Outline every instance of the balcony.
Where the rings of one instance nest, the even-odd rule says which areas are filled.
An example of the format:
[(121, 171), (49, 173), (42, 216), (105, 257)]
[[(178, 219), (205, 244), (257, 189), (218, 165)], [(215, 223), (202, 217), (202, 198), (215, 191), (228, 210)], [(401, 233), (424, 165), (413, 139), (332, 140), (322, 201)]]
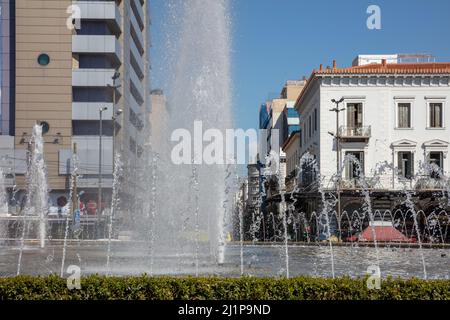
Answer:
[[(382, 184), (380, 184), (380, 177), (374, 176), (372, 177), (364, 177), (363, 180), (362, 180), (358, 178), (343, 178), (340, 183), (340, 189), (343, 190), (359, 190), (365, 188), (372, 189), (370, 190), (377, 189), (382, 189)], [(336, 180), (335, 183), (336, 185)]]
[(144, 28), (144, 10), (142, 4), (140, 0), (131, 0), (130, 3), (132, 8), (136, 15), (136, 18), (139, 23), (140, 27)]
[(133, 68), (130, 68), (130, 73), (129, 71), (130, 77), (130, 79), (137, 91), (140, 96), (141, 100), (144, 100), (145, 95), (144, 88), (144, 87), (141, 81)]
[[(115, 73), (115, 69), (76, 69), (72, 71), (72, 87), (108, 87), (108, 85), (113, 85), (113, 81), (112, 79)], [(116, 85), (120, 85), (120, 81), (116, 79)]]
[(141, 52), (143, 53), (144, 52), (145, 44), (143, 32), (141, 30), (139, 26), (139, 24), (135, 16), (134, 15), (130, 15), (130, 23), (136, 37), (135, 40), (133, 37), (133, 41), (135, 41), (136, 45), (140, 51)]
[(130, 95), (128, 103), (131, 110), (137, 114), (140, 114), (141, 112), (141, 107), (135, 99), (133, 95)]
[(108, 107), (103, 113), (103, 119), (107, 120), (112, 118), (113, 114), (113, 103), (103, 102), (72, 102), (72, 120), (100, 120), (100, 114), (99, 109), (102, 107)]
[(450, 181), (448, 181), (442, 178), (436, 178), (432, 177), (429, 175), (421, 175), (416, 177), (416, 180), (415, 189), (419, 191), (428, 191), (449, 190), (450, 188)]
[(106, 2), (108, 1), (74, 1), (73, 4), (79, 6), (81, 13), (81, 19), (98, 20), (106, 20), (110, 26), (111, 30), (117, 34), (120, 34), (121, 30), (121, 24), (122, 18), (118, 7), (114, 1)]
[(352, 127), (346, 126), (341, 126), (339, 129), (339, 135), (341, 139), (348, 140), (366, 140), (370, 138), (371, 136), (371, 126)]
[(111, 56), (117, 65), (121, 63), (122, 48), (120, 44), (116, 37), (111, 35), (72, 35), (72, 53), (86, 53), (97, 54), (102, 53)]
[(134, 41), (130, 41), (130, 48), (131, 54), (136, 62), (136, 64), (139, 70), (135, 70), (138, 71), (140, 76), (142, 77), (144, 76), (145, 66), (143, 58), (136, 45)]

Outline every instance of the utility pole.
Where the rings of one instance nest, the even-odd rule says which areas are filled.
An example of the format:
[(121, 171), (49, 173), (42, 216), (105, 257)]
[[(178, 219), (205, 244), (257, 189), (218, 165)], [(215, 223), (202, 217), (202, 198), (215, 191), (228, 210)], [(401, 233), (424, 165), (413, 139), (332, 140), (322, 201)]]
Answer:
[(339, 121), (339, 116), (340, 112), (345, 111), (345, 108), (339, 108), (339, 105), (345, 100), (342, 98), (338, 101), (333, 99), (330, 101), (336, 105), (336, 107), (329, 110), (336, 113), (336, 132), (333, 136), (335, 137), (336, 141), (336, 151), (337, 155), (336, 168), (337, 179), (336, 184), (337, 201), (337, 205), (336, 212), (337, 218), (339, 218), (341, 214), (341, 197), (340, 199), (341, 194), (340, 190), (341, 180), (341, 176), (340, 167), (341, 163), (340, 137), (339, 126), (340, 128)]

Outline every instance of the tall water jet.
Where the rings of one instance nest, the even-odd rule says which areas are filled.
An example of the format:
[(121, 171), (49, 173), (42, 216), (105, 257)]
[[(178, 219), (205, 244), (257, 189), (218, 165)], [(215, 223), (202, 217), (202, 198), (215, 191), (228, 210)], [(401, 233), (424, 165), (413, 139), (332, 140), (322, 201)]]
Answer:
[(150, 162), (151, 168), (151, 179), (152, 177), (151, 186), (152, 186), (151, 191), (151, 199), (149, 216), (150, 228), (150, 238), (149, 245), (150, 253), (149, 251), (150, 259), (150, 275), (153, 276), (154, 260), (154, 253), (155, 231), (155, 226), (157, 207), (156, 201), (157, 193), (157, 180), (158, 174), (157, 176), (158, 160), (158, 154), (151, 150), (151, 164)]
[[(239, 227), (239, 238), (240, 258), (240, 275), (243, 276), (244, 274), (244, 218), (243, 214), (244, 208), (243, 198), (242, 198), (239, 193), (238, 205), (238, 209)], [(237, 176), (236, 181), (239, 181)]]
[(70, 220), (75, 217), (71, 214), (80, 208), (78, 208), (78, 197), (76, 188), (78, 180), (78, 159), (76, 147), (76, 144), (74, 144), (74, 151), (72, 154), (72, 171), (70, 185), (69, 200), (70, 198), (68, 211), (66, 214), (65, 229), (63, 247), (62, 261), (61, 264), (60, 276), (63, 277), (64, 273), (65, 262), (66, 258), (67, 244), (69, 233)]
[(192, 187), (194, 194), (194, 207), (193, 207), (195, 219), (194, 240), (195, 249), (194, 250), (195, 275), (198, 276), (199, 274), (199, 257), (200, 243), (199, 245), (200, 237), (200, 230), (199, 223), (200, 225), (199, 208), (199, 189), (198, 174), (196, 166), (193, 163), (192, 168)]
[(286, 199), (286, 193), (282, 174), (282, 170), (280, 166), (280, 158), (278, 153), (271, 151), (271, 153), (266, 160), (269, 165), (270, 174), (274, 176), (278, 183), (278, 188), (281, 200), (279, 206), (278, 214), (279, 218), (282, 222), (283, 228), (283, 237), (285, 265), (285, 270), (286, 278), (289, 278), (289, 259), (288, 242), (289, 238), (288, 233), (287, 210)]
[(350, 162), (356, 167), (357, 177), (358, 182), (364, 196), (364, 200), (365, 208), (368, 214), (369, 218), (369, 226), (371, 229), (375, 250), (376, 254), (377, 266), (379, 267), (380, 263), (379, 258), (379, 253), (375, 227), (375, 219), (372, 208), (372, 202), (370, 196), (370, 192), (369, 188), (361, 163), (355, 156), (351, 155), (347, 155), (344, 162)]
[(416, 211), (414, 202), (412, 200), (412, 192), (405, 190), (405, 195), (406, 197), (405, 204), (410, 211), (412, 213), (414, 222), (414, 226), (413, 226), (416, 232), (417, 238), (419, 245), (419, 251), (421, 258), (423, 270), (424, 279), (427, 279), (428, 275), (427, 274), (426, 264), (422, 246), (422, 241), (420, 233), (419, 224), (417, 216), (417, 211)]
[(122, 176), (123, 170), (123, 165), (121, 160), (121, 156), (118, 152), (114, 157), (114, 163), (112, 193), (111, 207), (109, 216), (108, 227), (108, 237), (107, 258), (106, 269), (109, 275), (110, 270), (111, 250), (111, 244), (113, 233), (113, 224), (116, 217), (116, 212), (118, 208), (120, 200), (119, 197), (119, 186), (120, 180)]
[(41, 248), (45, 248), (46, 230), (47, 224), (46, 222), (48, 210), (48, 190), (47, 173), (44, 156), (44, 144), (42, 134), (42, 125), (36, 124), (33, 128), (32, 135), (29, 144), (28, 165), (26, 178), (27, 182), (26, 199), (26, 205), (22, 214), (23, 215), (23, 219), (19, 253), (17, 268), (17, 275), (20, 274), (24, 247), (27, 234), (30, 224), (31, 219), (38, 216), (38, 234)]
[(236, 170), (229, 164), (226, 169), (225, 183), (224, 198), (222, 207), (223, 213), (222, 219), (221, 219), (219, 227), (219, 231), (220, 231), (218, 244), (217, 255), (217, 262), (220, 266), (224, 263), (225, 259), (225, 255), (226, 239), (229, 225), (228, 223), (228, 219), (230, 211), (230, 197), (235, 190), (233, 190), (233, 172)]
[(46, 222), (48, 211), (48, 192), (47, 171), (44, 156), (44, 143), (42, 133), (42, 125), (37, 124), (33, 127), (33, 131), (30, 143), (31, 143), (31, 152), (29, 165), (27, 175), (28, 180), (27, 193), (27, 204), (25, 214), (29, 216), (37, 216), (39, 224), (38, 228), (39, 232), (40, 247), (44, 248), (45, 244), (47, 223)]
[[(8, 195), (6, 189), (5, 177), (2, 166), (0, 166), (0, 217), (4, 216), (8, 216)], [(6, 237), (7, 233), (7, 223), (3, 223), (3, 221), (0, 221), (0, 239)]]
[[(232, 123), (230, 55), (230, 25), (228, 0), (211, 1), (199, 0), (186, 1), (172, 0), (165, 3), (170, 15), (166, 20), (167, 38), (164, 60), (160, 63), (164, 68), (162, 83), (166, 97), (167, 107), (170, 111), (167, 127), (168, 132), (175, 134), (175, 130), (183, 129), (189, 131), (189, 145), (203, 146), (203, 132), (214, 129), (226, 136), (225, 130), (233, 127)], [(226, 188), (226, 161), (210, 164), (203, 163), (203, 150), (195, 150), (185, 150), (187, 161), (180, 164), (167, 155), (168, 163), (164, 164), (164, 185), (159, 188), (158, 196), (163, 204), (159, 209), (158, 218), (155, 222), (156, 239), (154, 247), (164, 255), (171, 254), (178, 256), (184, 255), (183, 246), (189, 242), (196, 242), (189, 234), (200, 232), (201, 236), (199, 257), (222, 260), (224, 247), (224, 214), (230, 211), (223, 208), (227, 195), (223, 192)], [(198, 191), (198, 225), (196, 221), (197, 210), (196, 197), (186, 190), (191, 185), (192, 173), (191, 158), (193, 154), (197, 173)], [(169, 134), (165, 143), (173, 148), (176, 144), (168, 138), (176, 140), (180, 137)], [(195, 123), (200, 124), (201, 130), (200, 134), (192, 134)], [(193, 208), (187, 215), (182, 215), (186, 208)], [(179, 232), (182, 225), (185, 232)], [(222, 160), (227, 158), (222, 153)], [(151, 135), (159, 135), (156, 131)], [(161, 154), (160, 150), (155, 151)]]
[[(326, 233), (326, 238), (329, 244), (331, 268), (331, 273), (333, 280), (335, 277), (335, 268), (334, 253), (332, 241), (331, 225), (330, 218), (331, 207), (330, 202), (327, 198), (326, 192), (323, 186), (323, 178), (320, 171), (317, 161), (310, 153), (305, 153), (299, 163), (303, 166), (302, 171), (305, 170), (307, 175), (310, 175), (310, 180), (315, 182), (317, 185), (317, 190), (321, 197), (322, 206), (320, 215), (316, 218), (319, 220), (324, 219), (325, 221)], [(321, 233), (318, 229), (319, 235)]]
[(5, 175), (2, 166), (0, 166), (0, 216), (8, 214), (8, 195), (6, 190), (6, 186)]

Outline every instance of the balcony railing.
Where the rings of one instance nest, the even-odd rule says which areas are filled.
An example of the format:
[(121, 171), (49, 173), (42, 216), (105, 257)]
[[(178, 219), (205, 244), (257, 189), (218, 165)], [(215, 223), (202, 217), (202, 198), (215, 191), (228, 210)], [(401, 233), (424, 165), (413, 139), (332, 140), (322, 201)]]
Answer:
[(424, 190), (450, 190), (450, 180), (445, 179), (443, 174), (441, 178), (435, 177), (430, 176), (432, 175), (421, 175), (416, 177), (415, 189), (423, 191)]
[(381, 186), (379, 177), (364, 177), (363, 180), (359, 178), (343, 178), (340, 183), (340, 189), (344, 189), (349, 190), (366, 188), (371, 189), (380, 189), (383, 187)]
[(350, 127), (348, 126), (341, 126), (339, 130), (339, 134), (341, 138), (370, 138), (371, 136), (371, 126)]

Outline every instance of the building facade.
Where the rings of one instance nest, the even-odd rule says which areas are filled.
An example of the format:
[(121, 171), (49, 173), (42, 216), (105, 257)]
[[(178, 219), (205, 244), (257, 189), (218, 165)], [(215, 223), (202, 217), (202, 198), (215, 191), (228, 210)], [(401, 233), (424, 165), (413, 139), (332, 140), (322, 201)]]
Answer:
[[(145, 118), (150, 109), (149, 56), (150, 39), (149, 34), (150, 23), (148, 1), (144, 0), (117, 1), (19, 0), (14, 1), (2, 1), (2, 82), (1, 111), (2, 155), (6, 154), (4, 167), (12, 168), (7, 177), (12, 177), (20, 190), (25, 189), (26, 151), (33, 125), (38, 123), (43, 125), (45, 145), (45, 156), (48, 172), (51, 205), (56, 205), (57, 199), (68, 196), (68, 182), (72, 167), (71, 160), (73, 147), (76, 143), (79, 162), (79, 189), (84, 191), (85, 201), (95, 201), (98, 197), (99, 175), (101, 171), (105, 203), (112, 187), (113, 153), (121, 154), (125, 172), (123, 186), (127, 193), (124, 197), (124, 201), (134, 202), (133, 190), (137, 189), (138, 169), (142, 164)], [(100, 126), (102, 130), (101, 167), (100, 162)], [(14, 159), (14, 163), (7, 159)]]
[[(279, 97), (268, 101), (260, 107), (260, 129), (262, 129), (258, 153), (261, 162), (263, 166), (272, 167), (275, 161), (276, 171), (270, 172), (263, 170), (265, 173), (264, 179), (267, 183), (266, 193), (268, 198), (285, 188), (286, 168), (286, 155), (283, 150), (282, 146), (291, 133), (299, 129), (299, 121), (298, 114), (294, 108), (295, 102), (306, 83), (306, 80), (297, 80), (293, 81), (287, 81), (282, 90)], [(270, 163), (265, 163), (268, 158)]]
[(286, 192), (293, 192), (298, 183), (298, 167), (300, 163), (300, 131), (293, 131), (283, 145), (282, 149), (286, 156), (286, 177), (285, 182), (286, 188)]
[(246, 211), (255, 213), (259, 214), (261, 198), (260, 199), (261, 194), (260, 185), (260, 168), (259, 164), (249, 164), (247, 167), (248, 194), (246, 206)]

